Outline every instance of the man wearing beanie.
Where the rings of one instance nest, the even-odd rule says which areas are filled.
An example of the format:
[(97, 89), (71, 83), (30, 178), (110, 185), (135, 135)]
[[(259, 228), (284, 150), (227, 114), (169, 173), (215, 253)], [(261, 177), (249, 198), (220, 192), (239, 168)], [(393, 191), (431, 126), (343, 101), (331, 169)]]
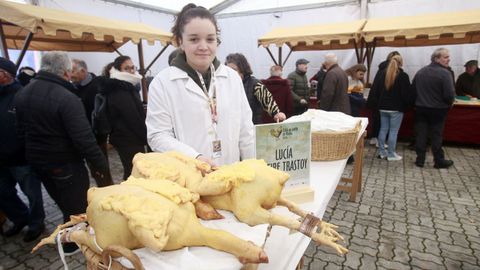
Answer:
[(299, 115), (308, 110), (308, 104), (310, 95), (310, 91), (308, 83), (308, 79), (306, 75), (307, 70), (309, 61), (305, 59), (301, 58), (296, 61), (296, 70), (290, 73), (287, 78), (290, 82), (293, 99), (294, 113), (295, 115)]
[[(0, 148), (0, 208), (14, 225), (3, 233), (7, 237), (13, 236), (21, 232), (24, 227), (28, 225), (28, 230), (24, 237), (24, 241), (29, 242), (34, 240), (40, 236), (44, 229), (44, 220), (45, 216), (44, 211), (40, 180), (34, 176), (30, 167), (26, 161), (24, 143), (17, 136), (15, 130), (15, 111), (13, 107), (13, 101), (16, 93), (22, 89), (22, 85), (14, 79), (16, 74), (17, 69), (14, 63), (4, 58), (0, 57), (0, 124), (0, 139), (1, 143)], [(15, 187), (17, 183), (28, 198), (29, 204), (28, 208), (19, 197)]]

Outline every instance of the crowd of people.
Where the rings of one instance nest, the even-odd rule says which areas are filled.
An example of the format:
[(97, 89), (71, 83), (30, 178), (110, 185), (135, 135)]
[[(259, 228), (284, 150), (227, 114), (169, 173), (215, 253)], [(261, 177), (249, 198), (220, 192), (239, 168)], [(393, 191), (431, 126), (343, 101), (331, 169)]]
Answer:
[[(139, 93), (139, 83), (141, 78), (129, 56), (120, 56), (105, 67), (101, 77), (90, 73), (84, 60), (72, 59), (64, 52), (48, 52), (43, 55), (39, 72), (29, 68), (18, 69), (13, 62), (0, 57), (0, 139), (2, 143), (0, 150), (0, 208), (14, 225), (3, 233), (7, 237), (20, 233), (24, 227), (29, 226), (23, 240), (34, 241), (45, 229), (41, 183), (61, 210), (65, 221), (72, 215), (86, 212), (89, 178), (87, 167), (99, 187), (113, 184), (107, 158), (107, 141), (117, 150), (124, 170), (123, 179), (127, 179), (131, 173), (133, 156), (138, 152), (159, 151), (177, 151), (216, 166), (254, 157), (254, 124), (283, 121), (288, 117), (305, 112), (309, 108), (311, 89), (307, 75), (308, 59), (296, 60), (296, 69), (284, 79), (281, 66), (272, 66), (269, 78), (262, 80), (255, 78), (246, 57), (238, 52), (227, 56), (223, 65), (216, 55), (219, 44), (219, 29), (215, 17), (205, 8), (189, 3), (178, 15), (172, 28), (174, 43), (178, 48), (169, 59), (169, 66), (154, 77), (149, 87), (149, 100), (146, 114)], [(429, 135), (436, 168), (447, 168), (454, 162), (445, 159), (442, 147), (442, 133), (446, 116), (455, 98), (455, 85), (449, 68), (449, 51), (441, 48), (433, 52), (430, 64), (420, 70), (410, 83), (410, 78), (402, 69), (403, 59), (398, 52), (392, 52), (380, 66), (367, 100), (363, 96), (366, 67), (360, 63), (344, 71), (339, 65), (337, 56), (331, 53), (326, 54), (319, 72), (314, 76), (319, 109), (359, 116), (365, 103), (374, 112), (373, 124), (379, 144), (378, 157), (392, 162), (403, 159), (395, 151), (398, 132), (404, 112), (415, 106), (417, 166), (424, 167)], [(480, 75), (476, 61), (469, 61), (465, 66), (467, 71), (460, 76), (456, 84), (457, 93), (478, 97), (480, 90)], [(92, 127), (95, 113), (102, 108), (108, 117), (108, 132), (100, 132)], [(28, 198), (28, 206), (19, 198), (15, 187), (17, 183)], [(67, 253), (77, 248), (66, 244), (64, 248)]]

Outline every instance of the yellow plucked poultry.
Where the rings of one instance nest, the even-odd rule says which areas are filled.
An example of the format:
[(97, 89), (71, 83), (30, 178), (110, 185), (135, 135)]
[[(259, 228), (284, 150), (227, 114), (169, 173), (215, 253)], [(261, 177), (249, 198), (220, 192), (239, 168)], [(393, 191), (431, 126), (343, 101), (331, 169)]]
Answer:
[[(297, 220), (272, 213), (268, 210), (278, 205), (287, 207), (292, 212), (304, 218), (309, 214), (302, 210), (294, 203), (282, 198), (281, 193), (285, 183), (289, 177), (287, 173), (271, 168), (262, 160), (247, 160), (233, 164), (222, 166), (213, 172), (206, 163), (187, 157), (175, 152), (159, 153), (137, 154), (133, 161), (135, 173), (147, 178), (151, 175), (162, 175), (166, 174), (181, 175), (174, 179), (180, 179), (188, 189), (199, 194), (202, 201), (209, 204), (202, 203), (205, 212), (209, 211), (209, 205), (216, 209), (230, 210), (240, 221), (250, 225), (267, 224), (283, 226), (300, 232), (301, 223)], [(340, 254), (344, 254), (348, 250), (335, 242), (343, 239), (335, 230), (336, 226), (320, 220), (317, 226), (318, 228), (308, 235), (317, 243), (332, 247)], [(197, 206), (197, 216), (202, 217), (205, 213), (199, 214)]]
[[(195, 214), (195, 210), (192, 202), (198, 201), (198, 195), (170, 181), (157, 179), (153, 182), (131, 177), (121, 184), (100, 188), (91, 188), (88, 192), (87, 220), (95, 232), (95, 236), (91, 235), (86, 230), (71, 231), (69, 238), (80, 245), (86, 245), (95, 252), (100, 254), (102, 249), (112, 245), (117, 245), (132, 249), (147, 247), (157, 252), (163, 250), (174, 250), (189, 246), (207, 246), (230, 253), (236, 256), (241, 263), (263, 263), (268, 262), (268, 258), (262, 249), (250, 242), (241, 239), (225, 231), (207, 228), (201, 225)], [(52, 242), (51, 239), (40, 242), (40, 246)]]

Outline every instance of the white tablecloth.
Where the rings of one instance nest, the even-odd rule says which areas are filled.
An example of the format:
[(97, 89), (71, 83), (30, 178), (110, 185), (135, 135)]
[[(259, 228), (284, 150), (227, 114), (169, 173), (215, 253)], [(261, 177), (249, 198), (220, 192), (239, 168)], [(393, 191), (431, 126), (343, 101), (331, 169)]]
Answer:
[[(155, 253), (145, 248), (134, 251), (141, 259), (146, 270), (152, 269), (171, 270), (198, 270), (202, 269), (215, 270), (238, 270), (243, 266), (233, 255), (206, 247), (190, 247), (174, 251)], [(298, 232), (290, 234), (290, 230), (278, 226), (274, 226), (264, 248), (269, 258), (269, 264), (260, 264), (259, 269), (263, 270), (294, 269), (303, 255), (310, 242), (309, 238)], [(300, 204), (302, 209), (313, 213), (318, 217), (322, 217), (343, 173), (347, 159), (325, 162), (312, 162), (310, 172), (310, 185), (315, 193), (314, 202)], [(207, 227), (223, 229), (246, 240), (252, 241), (260, 246), (263, 244), (267, 230), (268, 225), (260, 225), (252, 227), (237, 221), (231, 213), (224, 211), (220, 211), (226, 218), (225, 220), (201, 221)], [(296, 218), (299, 218), (283, 207), (277, 207), (271, 211)], [(362, 122), (362, 129), (357, 139), (364, 133), (368, 123), (368, 118), (360, 118)], [(124, 258), (121, 262), (128, 267), (132, 267)]]

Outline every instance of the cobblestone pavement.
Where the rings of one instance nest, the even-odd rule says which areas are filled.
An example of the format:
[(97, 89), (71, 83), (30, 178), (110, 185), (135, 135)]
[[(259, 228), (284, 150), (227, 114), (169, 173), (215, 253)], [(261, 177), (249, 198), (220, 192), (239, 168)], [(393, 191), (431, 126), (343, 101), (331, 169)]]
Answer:
[[(404, 157), (403, 161), (391, 162), (375, 159), (375, 147), (367, 146), (365, 150), (362, 191), (357, 197), (357, 203), (348, 202), (348, 194), (336, 191), (324, 216), (324, 220), (339, 225), (338, 231), (345, 237), (345, 245), (351, 251), (345, 256), (338, 256), (331, 249), (311, 244), (306, 251), (303, 269), (396, 269), (480, 269), (480, 148), (445, 146), (446, 157), (455, 161), (454, 167), (440, 170), (434, 169), (431, 157), (422, 170), (414, 166), (415, 153), (407, 148), (407, 144), (400, 143), (397, 147), (398, 153)], [(44, 247), (35, 254), (28, 253), (35, 243), (23, 243), (21, 234), (11, 238), (0, 237), (0, 270), (13, 269), (64, 269), (56, 250), (53, 246)], [(43, 236), (49, 234), (62, 220), (62, 215), (45, 191), (44, 202), (46, 213), (46, 231)], [(85, 260), (80, 253), (66, 258), (70, 269), (85, 269)], [(116, 153), (111, 151), (110, 161), (114, 178), (119, 179), (122, 174), (121, 166)], [(346, 174), (353, 167), (348, 165)]]
[(310, 244), (305, 254), (304, 268), (313, 270), (322, 269), (430, 269), (434, 270), (445, 269), (480, 269), (480, 149), (464, 147), (445, 147), (446, 157), (455, 161), (455, 166), (448, 169), (434, 169), (431, 155), (424, 168), (417, 168), (414, 164), (416, 155), (414, 151), (409, 150), (407, 144), (399, 144), (396, 151), (403, 157), (402, 161), (390, 162), (375, 158), (375, 147), (365, 147), (362, 191), (357, 198), (357, 202), (348, 202), (348, 194), (336, 191), (332, 198), (323, 219), (339, 226), (339, 231), (345, 239), (346, 247), (351, 251), (345, 256), (338, 256), (332, 250)]

